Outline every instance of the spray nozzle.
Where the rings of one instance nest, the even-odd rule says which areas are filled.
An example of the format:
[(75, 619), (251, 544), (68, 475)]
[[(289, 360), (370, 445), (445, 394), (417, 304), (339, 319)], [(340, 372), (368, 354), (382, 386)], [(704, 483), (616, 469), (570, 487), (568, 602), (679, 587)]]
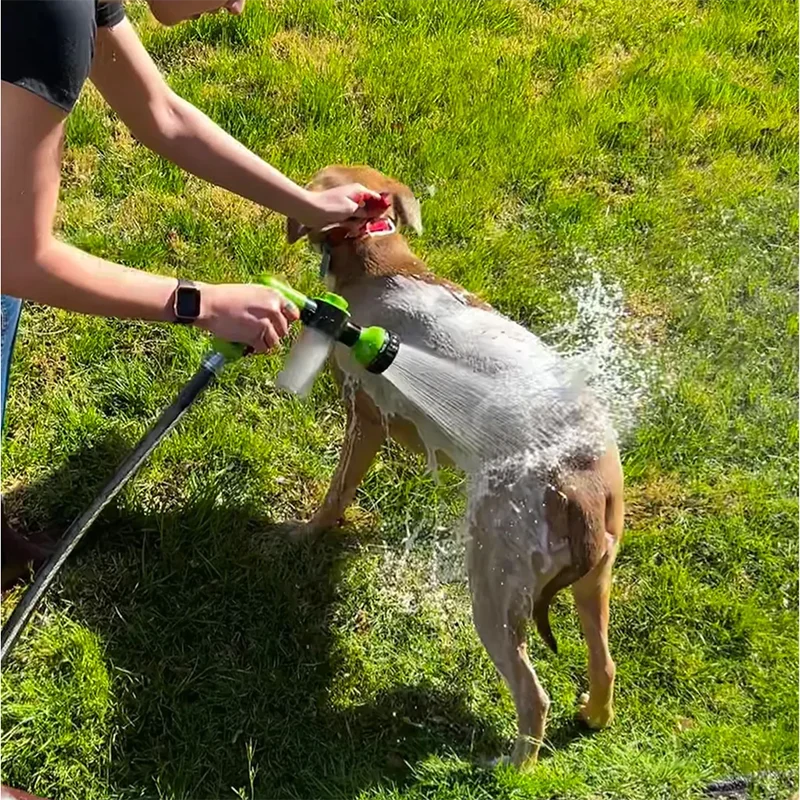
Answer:
[(356, 361), (372, 373), (379, 374), (385, 371), (393, 362), (398, 352), (400, 343), (399, 337), (393, 332), (378, 326), (373, 326), (366, 328), (359, 328), (359, 334), (358, 339), (352, 347), (352, 352)]
[(399, 349), (399, 338), (393, 333), (377, 326), (362, 328), (350, 322), (349, 306), (346, 299), (337, 294), (329, 292), (314, 298), (309, 298), (272, 275), (263, 275), (259, 281), (282, 294), (285, 298), (299, 307), (301, 321), (306, 327), (320, 332), (335, 342), (339, 342), (350, 348), (356, 361), (369, 371), (376, 374), (382, 373), (393, 361)]
[[(297, 363), (305, 350), (305, 355), (312, 355), (305, 371), (313, 378), (322, 367), (334, 342), (340, 342), (351, 350), (356, 361), (369, 372), (380, 374), (392, 363), (400, 347), (400, 341), (396, 334), (379, 327), (362, 328), (351, 322), (347, 300), (331, 291), (316, 297), (309, 297), (273, 275), (261, 275), (257, 281), (273, 289), (300, 309), (300, 320), (307, 330), (308, 336), (301, 336), (293, 350), (293, 368), (299, 372), (300, 368)], [(215, 340), (214, 348), (229, 360), (240, 358), (245, 351), (241, 345)], [(308, 384), (306, 379), (301, 385), (306, 388)]]

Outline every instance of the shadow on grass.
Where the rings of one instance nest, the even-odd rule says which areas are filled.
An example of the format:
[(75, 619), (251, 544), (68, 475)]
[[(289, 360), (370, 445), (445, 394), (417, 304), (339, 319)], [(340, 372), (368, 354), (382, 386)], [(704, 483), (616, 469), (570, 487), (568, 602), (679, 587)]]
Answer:
[[(357, 553), (347, 534), (333, 534), (312, 543), (293, 543), (282, 529), (244, 508), (229, 507), (219, 500), (222, 487), (210, 480), (190, 500), (162, 514), (129, 513), (115, 504), (102, 515), (61, 578), (60, 597), (71, 606), (70, 616), (100, 637), (112, 675), (114, 702), (107, 735), (113, 743), (109, 780), (121, 796), (153, 795), (181, 798), (234, 797), (233, 789), (243, 789), (246, 797), (343, 797), (386, 783), (413, 783), (412, 766), (428, 755), (453, 753), (468, 758), (499, 753), (503, 746), (489, 725), (472, 714), (463, 695), (425, 685), (399, 686), (376, 696), (337, 702), (333, 679), (343, 671), (337, 591), (341, 574)], [(118, 440), (109, 440), (74, 457), (43, 481), (7, 498), (23, 521), (33, 508), (35, 521), (63, 528), (87, 505), (104, 481), (124, 450)], [(24, 785), (31, 776), (13, 774), (16, 785)]]
[(601, 731), (591, 729), (581, 720), (577, 716), (562, 718), (547, 727), (546, 734), (546, 744), (540, 754), (540, 761), (544, 761), (558, 751), (566, 750), (572, 743), (578, 740), (598, 735)]

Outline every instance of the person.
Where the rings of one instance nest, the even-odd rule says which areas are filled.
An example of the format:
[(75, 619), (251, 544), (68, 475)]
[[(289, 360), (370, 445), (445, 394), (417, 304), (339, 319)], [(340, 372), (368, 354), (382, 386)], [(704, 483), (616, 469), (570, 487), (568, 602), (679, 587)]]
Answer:
[[(0, 252), (2, 263), (2, 374), (0, 378), (0, 425), (4, 419), (9, 369), (22, 303), (26, 300), (88, 314), (195, 325), (228, 341), (240, 342), (259, 354), (275, 347), (299, 312), (268, 287), (257, 285), (193, 283), (129, 268), (90, 255), (57, 239), (54, 232), (65, 122), (89, 78), (139, 142), (194, 175), (314, 228), (368, 215), (366, 205), (375, 194), (356, 183), (316, 194), (306, 190), (256, 156), (169, 88), (126, 17), (122, 0), (2, 0), (0, 8), (2, 75), (2, 118), (0, 130), (2, 201)], [(2, 584), (8, 585), (47, 556), (47, 550), (12, 527), (2, 509)], [(242, 12), (246, 0), (147, 0), (153, 15), (166, 26), (213, 11)]]

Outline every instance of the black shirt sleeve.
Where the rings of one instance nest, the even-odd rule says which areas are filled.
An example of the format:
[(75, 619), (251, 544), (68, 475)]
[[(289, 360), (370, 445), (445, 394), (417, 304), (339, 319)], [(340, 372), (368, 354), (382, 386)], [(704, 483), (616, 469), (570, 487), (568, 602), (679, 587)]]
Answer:
[(96, 13), (96, 21), (97, 27), (113, 27), (123, 20), (125, 16), (124, 6), (122, 0), (97, 0)]
[(89, 74), (94, 53), (97, 27), (112, 27), (124, 19), (124, 9), (121, 0), (2, 0), (0, 8), (2, 80), (24, 88), (67, 112), (71, 111)]

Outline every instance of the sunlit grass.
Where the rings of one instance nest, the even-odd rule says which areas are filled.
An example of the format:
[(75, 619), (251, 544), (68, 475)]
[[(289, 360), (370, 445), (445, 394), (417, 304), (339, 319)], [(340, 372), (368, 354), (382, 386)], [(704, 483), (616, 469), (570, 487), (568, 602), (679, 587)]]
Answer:
[[(128, 9), (174, 88), (264, 157), (300, 181), (330, 162), (368, 163), (409, 183), (422, 201), (426, 234), (411, 243), (437, 273), (461, 283), (537, 332), (545, 332), (574, 313), (569, 291), (596, 271), (618, 283), (669, 379), (623, 452), (629, 487), (628, 535), (615, 572), (611, 643), (618, 666), (617, 725), (588, 736), (573, 723), (576, 695), (585, 688), (585, 651), (569, 597), (559, 597), (553, 615), (561, 652), (556, 658), (532, 638), (536, 667), (554, 702), (543, 758), (531, 776), (476, 765), (506, 747), (514, 731), (513, 705), (473, 631), (463, 585), (429, 586), (425, 548), (435, 527), (454, 528), (460, 505), (460, 476), (445, 473), (437, 486), (419, 460), (392, 446), (383, 453), (360, 490), (350, 529), (310, 548), (289, 545), (275, 526), (313, 511), (335, 466), (344, 419), (331, 382), (324, 376), (306, 405), (271, 391), (282, 354), (233, 365), (160, 448), (103, 519), (3, 671), (3, 780), (50, 798), (362, 797), (367, 798), (691, 798), (713, 779), (797, 767), (797, 118), (796, 7), (795, 3), (454, 0), (250, 2), (242, 19), (214, 16), (171, 30), (158, 28), (140, 3)], [(209, 343), (197, 331), (93, 319), (29, 307), (17, 345), (3, 452), (3, 486), (11, 509), (28, 524), (64, 526), (86, 505), (123, 455), (196, 368)], [(304, 289), (319, 289), (316, 259), (301, 246), (287, 248), (280, 219), (187, 176), (137, 145), (95, 95), (87, 90), (71, 120), (60, 215), (63, 237), (87, 250), (144, 269), (206, 280), (245, 280), (265, 269), (281, 271)], [(395, 556), (410, 530), (420, 533), (419, 558), (399, 568)], [(751, 796), (787, 798), (788, 780), (765, 776)]]

